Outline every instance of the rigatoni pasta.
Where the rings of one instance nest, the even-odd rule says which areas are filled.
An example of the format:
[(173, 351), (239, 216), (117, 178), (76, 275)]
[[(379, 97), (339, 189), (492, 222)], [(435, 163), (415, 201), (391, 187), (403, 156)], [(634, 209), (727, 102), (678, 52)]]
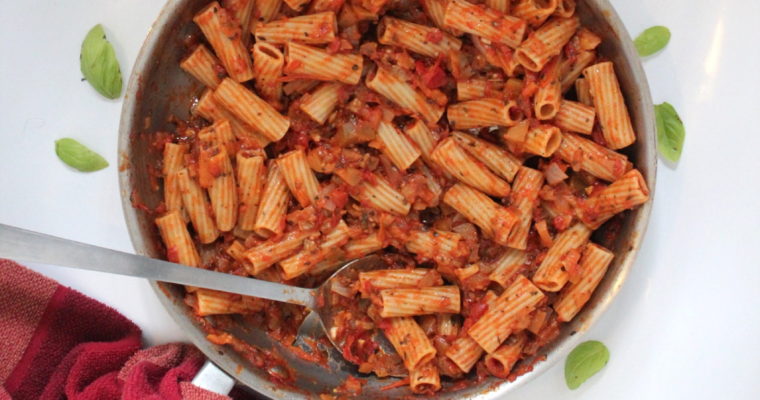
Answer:
[(525, 21), (521, 19), (507, 15), (488, 7), (481, 7), (463, 0), (450, 0), (446, 8), (444, 16), (444, 26), (466, 32), (487, 39), (492, 42), (502, 43), (511, 47), (517, 47), (523, 39), (526, 27)]
[(184, 144), (166, 143), (163, 152), (163, 163), (162, 174), (164, 178), (164, 201), (167, 211), (175, 211), (184, 212), (182, 196), (178, 182), (176, 173), (180, 171), (185, 166), (185, 157), (188, 152), (188, 146)]
[(529, 233), (536, 201), (544, 181), (544, 175), (540, 171), (522, 166), (518, 172), (513, 185), (513, 189), (510, 198), (512, 206), (516, 209), (519, 220), (516, 223), (510, 234), (507, 244), (508, 247), (524, 250), (527, 246)]
[[(444, 355), (457, 365), (461, 371), (468, 373), (476, 363), (482, 356), (484, 352), (483, 348), (467, 334), (465, 330), (457, 337), (446, 351)], [(479, 305), (487, 310), (493, 306), (498, 297), (493, 291), (489, 291), (479, 300)]]
[(401, 107), (409, 110), (420, 115), (427, 123), (431, 124), (437, 122), (443, 113), (444, 108), (426, 98), (423, 94), (419, 92), (401, 76), (396, 75), (385, 67), (379, 67), (373, 75), (368, 76), (365, 82), (367, 87), (373, 90)]
[(530, 25), (534, 27), (539, 26), (545, 22), (557, 9), (559, 0), (547, 0), (543, 1), (529, 0), (518, 0), (512, 9), (512, 15), (513, 15), (524, 20)]
[(252, 231), (255, 225), (258, 208), (262, 195), (264, 179), (266, 177), (265, 166), (265, 157), (258, 155), (246, 154), (243, 150), (236, 155), (237, 176), (239, 200), (238, 226), (241, 230), (248, 231)]
[(238, 202), (237, 187), (231, 160), (224, 146), (213, 145), (207, 149), (202, 149), (201, 160), (206, 159), (203, 154), (208, 154), (208, 163), (209, 173), (214, 174), (213, 180), (210, 187), (208, 187), (208, 192), (217, 227), (222, 232), (226, 232), (232, 230), (237, 222)]
[(450, 188), (444, 196), (443, 201), (476, 225), (481, 228), (484, 236), (493, 240), (502, 245), (507, 245), (510, 233), (518, 218), (513, 211), (499, 205), (484, 194), (463, 184), (458, 183)]
[(219, 61), (208, 49), (205, 45), (200, 44), (186, 57), (180, 63), (180, 67), (206, 86), (214, 88), (219, 84), (226, 75), (226, 73)]
[(431, 361), (418, 366), (410, 371), (410, 387), (412, 392), (421, 394), (428, 393), (433, 393), (441, 389), (441, 384), (440, 375), (437, 366)]
[(385, 335), (392, 344), (401, 358), (408, 370), (414, 370), (419, 366), (431, 361), (435, 357), (436, 351), (427, 336), (414, 319), (410, 317), (397, 317), (389, 319), (388, 327), (384, 329)]
[(360, 80), (363, 67), (363, 59), (361, 55), (357, 54), (332, 54), (322, 49), (289, 41), (286, 45), (286, 54), (287, 62), (285, 68), (285, 74), (325, 81), (337, 81), (348, 84), (357, 84)]
[(411, 288), (415, 288), (427, 286), (439, 286), (443, 284), (443, 280), (438, 272), (434, 270), (423, 268), (417, 268), (413, 269), (388, 269), (359, 272), (359, 290), (362, 294), (362, 297), (368, 297), (375, 291), (386, 289)]
[(390, 124), (385, 122), (381, 122), (378, 127), (377, 136), (382, 145), (382, 150), (395, 165), (401, 170), (405, 170), (414, 163), (421, 154), (419, 150), (412, 141)]
[(546, 291), (555, 292), (560, 290), (568, 280), (568, 264), (572, 262), (568, 256), (569, 252), (576, 251), (587, 243), (591, 234), (591, 230), (581, 223), (576, 224), (558, 235), (549, 249), (538, 269), (534, 274), (533, 281), (537, 286)]
[(167, 259), (170, 261), (194, 267), (200, 267), (200, 258), (196, 248), (187, 230), (187, 226), (179, 211), (174, 210), (155, 220), (158, 227), (163, 241), (167, 248)]
[(333, 11), (324, 12), (277, 20), (257, 25), (254, 32), (257, 41), (275, 44), (285, 44), (292, 41), (296, 41), (307, 44), (326, 44), (335, 40), (338, 28), (336, 16)]
[(263, 98), (275, 105), (279, 105), (282, 88), (282, 72), (284, 64), (284, 57), (281, 51), (273, 45), (263, 42), (259, 42), (254, 45), (252, 49), (253, 61), (253, 67), (255, 75), (256, 84), (256, 88)]
[(262, 310), (266, 304), (262, 299), (207, 289), (199, 289), (196, 291), (197, 301), (195, 310), (198, 315), (202, 317), (204, 316), (226, 314), (247, 314), (256, 312)]
[(326, 234), (318, 245), (311, 249), (305, 249), (289, 258), (283, 260), (279, 263), (282, 270), (284, 279), (290, 280), (304, 274), (325, 258), (331, 249), (341, 246), (349, 240), (349, 231), (347, 225), (341, 220), (333, 230)]
[(489, 97), (497, 97), (504, 88), (504, 81), (501, 79), (490, 79), (474, 77), (466, 80), (457, 80), (457, 100), (461, 102), (469, 100), (474, 100)]
[(589, 88), (604, 136), (608, 146), (612, 149), (618, 149), (626, 147), (636, 140), (630, 118), (613, 66), (612, 62), (602, 62), (586, 68), (583, 73), (589, 84)]
[(492, 171), (508, 181), (512, 181), (520, 168), (521, 162), (518, 158), (505, 149), (486, 141), (461, 132), (453, 132), (453, 137), (460, 146), (484, 164)]
[(600, 282), (614, 256), (614, 254), (601, 246), (591, 243), (586, 246), (580, 261), (580, 266), (581, 274), (578, 281), (569, 285), (560, 293), (560, 297), (553, 306), (557, 314), (560, 321), (570, 321), (580, 310), (590, 298), (592, 294)]
[(301, 248), (304, 241), (315, 233), (308, 231), (295, 231), (287, 234), (280, 238), (269, 240), (246, 251), (244, 255), (250, 264), (251, 268), (250, 275), (257, 275), (266, 269), (295, 253)]
[(633, 208), (646, 202), (649, 198), (649, 189), (643, 177), (639, 171), (634, 169), (626, 173), (611, 184), (596, 194), (589, 197), (586, 203), (583, 207), (581, 218), (585, 224), (592, 229), (596, 229), (603, 223), (613, 216), (625, 210)]
[(249, 31), (250, 33), (254, 33), (258, 25), (264, 23), (271, 21), (278, 13), (282, 6), (283, 0), (255, 0), (254, 14), (250, 24)]
[(290, 197), (288, 186), (279, 167), (276, 163), (269, 164), (269, 166), (263, 193), (259, 204), (253, 229), (259, 236), (266, 237), (276, 236), (282, 233), (285, 227), (284, 221)]
[(561, 129), (567, 131), (590, 135), (592, 132), (595, 120), (595, 109), (582, 103), (566, 100), (561, 100), (558, 111), (554, 117), (554, 124)]
[[(541, 124), (531, 128), (530, 129), (527, 124), (522, 126), (518, 125), (504, 135), (505, 141), (521, 152), (547, 157), (552, 156), (562, 143), (562, 135), (560, 129), (553, 125)], [(526, 132), (521, 135), (512, 135), (511, 133), (517, 131), (525, 130)]]
[(514, 123), (510, 116), (509, 112), (510, 106), (515, 106), (499, 99), (493, 98), (487, 98), (462, 102), (450, 105), (447, 110), (447, 118), (453, 129), (467, 129), (494, 126), (512, 126)]
[(339, 100), (339, 91), (342, 86), (340, 83), (323, 83), (312, 92), (304, 96), (299, 108), (313, 120), (320, 124), (324, 124), (337, 105)]
[(462, 44), (460, 40), (449, 34), (432, 27), (412, 23), (399, 19), (391, 17), (384, 17), (380, 22), (378, 29), (378, 42), (382, 44), (401, 47), (422, 55), (430, 57), (437, 57), (440, 55), (446, 55), (450, 52), (459, 50)]
[(495, 196), (507, 196), (511, 190), (509, 184), (494, 174), (473, 157), (464, 151), (456, 142), (453, 138), (448, 138), (437, 145), (430, 157), (437, 163), (439, 167), (447, 171), (461, 181), (485, 193)]
[(352, 194), (358, 201), (363, 202), (373, 208), (383, 211), (400, 215), (407, 215), (411, 206), (402, 194), (396, 190), (383, 178), (376, 176), (372, 176), (371, 179), (360, 184), (356, 191), (356, 195)]
[(539, 302), (545, 298), (544, 294), (528, 279), (520, 274), (511, 285), (493, 303), (482, 317), (469, 329), (468, 334), (475, 341), (489, 354), (495, 352), (499, 346), (513, 331), (516, 323), (534, 309)]
[(593, 141), (571, 133), (566, 133), (562, 135), (562, 142), (560, 146), (557, 150), (557, 155), (566, 162), (596, 177), (606, 181), (613, 181), (619, 178), (632, 167), (630, 162), (625, 155), (611, 150)]
[(528, 339), (525, 334), (512, 335), (503, 345), (502, 345), (492, 353), (487, 355), (484, 360), (486, 367), (492, 375), (505, 379), (507, 378), (514, 365), (520, 358), (524, 346)]
[(413, 316), (431, 314), (450, 313), (455, 314), (459, 313), (461, 301), (459, 288), (456, 286), (434, 286), (436, 287), (416, 288), (386, 289), (380, 291), (379, 295), (383, 304), (380, 314), (383, 318)]
[(214, 95), (212, 90), (207, 90), (200, 97), (193, 111), (197, 115), (211, 122), (218, 121), (228, 121), (235, 137), (241, 140), (251, 141), (259, 147), (264, 147), (271, 141), (242, 121), (232, 113), (224, 108), (221, 104), (214, 99)]
[(528, 256), (526, 252), (522, 250), (509, 248), (494, 262), (494, 268), (490, 274), (489, 279), (506, 288), (513, 278), (518, 274), (528, 261)]
[(531, 71), (540, 71), (551, 58), (559, 54), (562, 48), (569, 40), (573, 35), (580, 24), (576, 18), (555, 18), (551, 19), (534, 32), (517, 48), (514, 56), (522, 66)]
[(242, 40), (243, 34), (240, 26), (234, 17), (225, 9), (220, 6), (218, 2), (214, 1), (194, 16), (194, 21), (211, 45), (224, 66), (227, 72), (236, 82), (244, 82), (250, 80), (253, 76), (251, 59)]
[(287, 131), (290, 125), (289, 119), (281, 115), (274, 107), (240, 84), (228, 78), (226, 78), (217, 88), (214, 93), (214, 99), (242, 121), (255, 129), (269, 140), (275, 141), (281, 139)]
[(437, 139), (423, 121), (419, 120), (415, 120), (406, 126), (404, 130), (406, 134), (417, 146), (420, 151), (422, 157), (428, 160), (437, 142)]
[(200, 186), (190, 175), (187, 169), (184, 168), (176, 173), (177, 184), (182, 195), (183, 203), (184, 207), (188, 214), (195, 230), (201, 243), (206, 244), (215, 241), (219, 235), (219, 233), (210, 210), (208, 198)]
[(294, 150), (279, 157), (277, 161), (279, 169), (293, 196), (303, 207), (310, 205), (317, 199), (319, 191), (319, 183), (310, 167), (309, 167), (304, 150)]

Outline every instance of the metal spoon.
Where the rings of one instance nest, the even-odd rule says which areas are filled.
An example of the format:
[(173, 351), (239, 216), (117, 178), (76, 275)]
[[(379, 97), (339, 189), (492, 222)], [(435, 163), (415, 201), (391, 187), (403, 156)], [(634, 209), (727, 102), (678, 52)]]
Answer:
[(378, 256), (370, 256), (348, 262), (340, 268), (318, 288), (308, 289), (191, 267), (165, 261), (99, 247), (0, 224), (0, 257), (29, 262), (48, 264), (137, 277), (222, 291), (300, 305), (311, 309), (318, 317), (321, 325), (333, 345), (342, 353), (341, 347), (330, 334), (334, 311), (329, 300), (332, 295), (331, 285), (339, 277), (350, 277), (354, 279), (358, 276), (358, 272), (380, 268), (385, 265)]

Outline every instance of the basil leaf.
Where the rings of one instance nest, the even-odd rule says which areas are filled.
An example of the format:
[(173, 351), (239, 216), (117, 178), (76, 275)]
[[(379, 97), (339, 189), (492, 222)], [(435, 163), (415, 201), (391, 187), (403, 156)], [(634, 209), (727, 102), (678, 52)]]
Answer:
[(668, 28), (663, 26), (654, 26), (647, 29), (638, 36), (634, 41), (635, 46), (640, 56), (645, 57), (653, 54), (663, 49), (669, 42), (671, 34)]
[(108, 98), (115, 99), (119, 97), (122, 89), (122, 78), (120, 68), (113, 47), (106, 39), (105, 34), (101, 25), (96, 25), (89, 32), (82, 43), (80, 57), (80, 69), (85, 78), (99, 93)]
[(107, 167), (110, 164), (101, 156), (75, 140), (70, 138), (65, 138), (55, 141), (55, 150), (58, 157), (66, 164), (82, 172), (90, 172), (99, 170)]
[(605, 366), (609, 359), (609, 352), (605, 345), (598, 341), (587, 341), (577, 346), (567, 357), (565, 365), (565, 378), (567, 386), (572, 390), (576, 389), (589, 378), (595, 374)]
[(665, 102), (655, 106), (655, 110), (657, 129), (657, 137), (658, 149), (661, 155), (666, 159), (674, 163), (678, 162), (682, 153), (685, 137), (685, 128), (682, 121), (674, 108), (671, 104)]

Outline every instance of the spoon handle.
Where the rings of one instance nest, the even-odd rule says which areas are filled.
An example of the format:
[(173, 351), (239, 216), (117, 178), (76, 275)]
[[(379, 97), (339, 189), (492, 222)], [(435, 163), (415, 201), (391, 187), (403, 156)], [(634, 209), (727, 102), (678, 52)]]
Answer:
[(313, 309), (316, 303), (313, 289), (308, 289), (196, 268), (99, 247), (26, 230), (6, 225), (0, 223), (0, 258), (8, 258), (22, 261), (54, 265), (138, 277), (160, 281), (193, 286), (258, 297), (276, 301), (297, 304)]

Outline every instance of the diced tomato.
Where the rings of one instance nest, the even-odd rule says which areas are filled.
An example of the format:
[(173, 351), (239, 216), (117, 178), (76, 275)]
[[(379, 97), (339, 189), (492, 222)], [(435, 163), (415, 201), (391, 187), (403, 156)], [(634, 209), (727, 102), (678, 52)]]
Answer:
[(292, 148), (299, 148), (303, 149), (307, 148), (310, 140), (306, 129), (291, 129), (291, 131), (287, 133), (284, 139), (288, 146)]
[(372, 172), (367, 170), (363, 170), (362, 173), (362, 178), (367, 182), (373, 185), (377, 185), (378, 181), (376, 177)]
[(469, 315), (465, 320), (462, 326), (462, 332), (466, 333), (472, 325), (473, 325), (487, 312), (489, 307), (485, 302), (479, 302), (472, 305), (469, 310)]
[(566, 230), (568, 228), (571, 221), (571, 218), (567, 216), (561, 215), (556, 215), (558, 216), (554, 217), (552, 222), (556, 230), (561, 232), (562, 231)]
[(359, 115), (363, 120), (359, 122), (365, 121), (374, 129), (376, 129), (381, 121), (382, 117), (382, 109), (379, 107), (371, 107), (365, 106), (360, 110)]
[(476, 303), (470, 308), (470, 312), (469, 317), (471, 318), (478, 319), (484, 315), (488, 309), (489, 308), (487, 304), (482, 302), (478, 302), (480, 303)]
[(429, 88), (434, 89), (438, 88), (442, 86), (446, 83), (446, 74), (440, 66), (436, 64), (428, 70), (428, 71), (422, 78), (423, 83)]
[(198, 164), (198, 177), (200, 186), (204, 188), (208, 188), (212, 186), (215, 177), (212, 172), (212, 163), (211, 156), (210, 152), (205, 150), (201, 150), (199, 155)]
[(340, 38), (336, 38), (331, 42), (329, 43), (326, 49), (328, 53), (333, 54), (337, 53), (340, 50), (341, 46), (341, 42)]
[(366, 361), (369, 357), (379, 346), (369, 338), (369, 334), (366, 332), (353, 332), (347, 336), (343, 349), (343, 355), (345, 359), (356, 364), (360, 364)]
[(424, 75), (427, 70), (427, 68), (425, 65), (424, 61), (418, 59), (415, 63), (415, 71), (419, 76)]
[(376, 322), (377, 327), (384, 331), (385, 331), (391, 328), (391, 325), (389, 320), (387, 319), (380, 319), (380, 320)]
[(439, 88), (445, 84), (447, 79), (445, 71), (440, 66), (442, 58), (440, 56), (431, 67), (426, 67), (423, 61), (419, 60), (415, 61), (415, 71), (420, 77), (421, 82), (428, 88), (433, 89)]
[(443, 32), (439, 29), (435, 29), (431, 31), (426, 35), (425, 39), (430, 42), (436, 44), (440, 42), (443, 38)]
[(337, 209), (341, 209), (345, 206), (348, 201), (348, 195), (347, 191), (345, 187), (340, 187), (335, 189), (330, 193), (330, 197), (332, 201), (335, 205)]
[(596, 128), (592, 130), (592, 132), (591, 136), (593, 141), (605, 147), (607, 147), (607, 143), (605, 137), (604, 139), (603, 133), (601, 129), (594, 127)]

